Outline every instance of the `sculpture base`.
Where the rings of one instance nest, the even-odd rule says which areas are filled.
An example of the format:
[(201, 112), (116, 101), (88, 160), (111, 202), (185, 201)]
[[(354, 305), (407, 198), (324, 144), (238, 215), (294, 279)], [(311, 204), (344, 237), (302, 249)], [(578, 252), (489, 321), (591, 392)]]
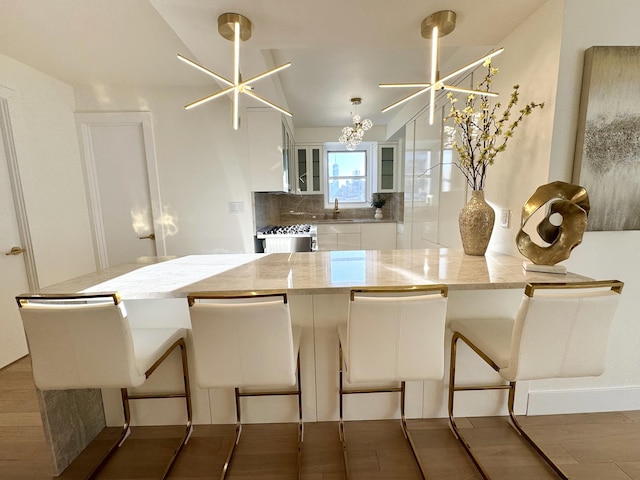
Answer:
[(550, 273), (563, 274), (567, 273), (566, 267), (559, 265), (540, 265), (525, 261), (523, 264), (523, 268), (525, 271), (536, 272)]

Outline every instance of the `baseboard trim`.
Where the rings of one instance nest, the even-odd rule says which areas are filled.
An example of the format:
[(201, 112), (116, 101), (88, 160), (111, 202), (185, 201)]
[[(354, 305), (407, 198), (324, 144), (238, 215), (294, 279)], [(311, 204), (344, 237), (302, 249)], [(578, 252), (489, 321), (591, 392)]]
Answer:
[(542, 415), (617, 411), (640, 410), (640, 387), (623, 387), (619, 388), (593, 389), (584, 389), (553, 391), (539, 391), (529, 392), (527, 410), (527, 415)]

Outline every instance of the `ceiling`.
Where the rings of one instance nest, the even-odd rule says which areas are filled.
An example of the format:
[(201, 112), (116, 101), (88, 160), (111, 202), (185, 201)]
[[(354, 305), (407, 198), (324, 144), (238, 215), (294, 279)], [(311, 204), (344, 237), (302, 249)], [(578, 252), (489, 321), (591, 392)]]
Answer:
[[(317, 2), (299, 0), (0, 0), (0, 52), (74, 86), (211, 86), (211, 94), (221, 89), (210, 77), (178, 61), (175, 54), (179, 53), (228, 78), (232, 76), (232, 44), (217, 33), (217, 16), (229, 12), (240, 13), (252, 21), (252, 37), (241, 45), (241, 69), (243, 77), (248, 78), (282, 63), (292, 62), (292, 66), (253, 85), (256, 93), (290, 110), (296, 127), (340, 126), (349, 122), (353, 107), (348, 99), (355, 96), (363, 98), (357, 113), (372, 119), (375, 125), (385, 125), (393, 116), (392, 111), (381, 115), (380, 110), (411, 92), (379, 88), (378, 83), (423, 82), (427, 80), (430, 41), (421, 38), (420, 25), (425, 16), (447, 8), (457, 13), (456, 30), (441, 39), (440, 71), (443, 75), (487, 53), (547, 0), (378, 0), (324, 0)], [(263, 106), (244, 95), (244, 106)], [(198, 108), (215, 108), (216, 101)]]

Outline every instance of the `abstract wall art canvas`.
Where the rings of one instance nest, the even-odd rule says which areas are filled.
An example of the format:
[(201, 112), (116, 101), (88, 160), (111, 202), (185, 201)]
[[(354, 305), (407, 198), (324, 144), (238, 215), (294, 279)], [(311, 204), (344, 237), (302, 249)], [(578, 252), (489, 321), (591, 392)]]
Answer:
[(594, 46), (585, 51), (585, 59), (574, 167), (573, 181), (587, 190), (591, 206), (586, 230), (602, 231), (640, 230), (640, 47), (628, 46)]

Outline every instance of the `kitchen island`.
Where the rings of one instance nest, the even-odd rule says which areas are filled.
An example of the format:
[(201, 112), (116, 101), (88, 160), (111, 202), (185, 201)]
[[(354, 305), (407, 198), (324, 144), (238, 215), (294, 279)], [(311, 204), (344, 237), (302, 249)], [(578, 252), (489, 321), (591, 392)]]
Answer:
[[(119, 291), (134, 323), (137, 311), (143, 313), (147, 323), (135, 323), (136, 327), (166, 326), (191, 327), (186, 297), (190, 292), (286, 289), (289, 293), (292, 321), (302, 327), (301, 362), (303, 397), (303, 413), (305, 421), (329, 421), (338, 419), (338, 358), (337, 325), (346, 321), (349, 288), (353, 286), (391, 286), (444, 283), (450, 286), (448, 317), (506, 315), (516, 310), (522, 296), (522, 289), (527, 282), (574, 282), (588, 279), (576, 274), (554, 274), (524, 271), (521, 258), (490, 252), (483, 256), (466, 256), (461, 250), (429, 249), (425, 250), (345, 251), (259, 254), (195, 255), (171, 259), (149, 258), (73, 279), (42, 289), (42, 293)], [(99, 396), (78, 395), (76, 391), (56, 392), (55, 402), (49, 394), (42, 396), (45, 425), (55, 458), (56, 473), (60, 473), (84, 446), (80, 444), (66, 445), (72, 438), (83, 438), (85, 446), (92, 440), (86, 431), (86, 425), (94, 425), (93, 430), (121, 424), (120, 394), (118, 390), (102, 390), (102, 406)], [(194, 424), (235, 423), (232, 389), (199, 389), (192, 380)], [(442, 382), (407, 382), (407, 416), (411, 418), (446, 417), (446, 383)], [(345, 402), (345, 419), (393, 418), (398, 415), (397, 402), (392, 394), (376, 396), (355, 396)], [(179, 399), (134, 404), (132, 410), (133, 425), (182, 424), (183, 415)], [(245, 422), (277, 422), (294, 421), (296, 414), (295, 399), (261, 398), (254, 400), (245, 417)], [(456, 407), (460, 415), (495, 415), (504, 413), (499, 393), (494, 396), (486, 395), (483, 402), (462, 398)], [(141, 389), (180, 388), (171, 361), (166, 368), (161, 367)], [(473, 371), (479, 381), (496, 379), (496, 374), (463, 350), (459, 355), (462, 371)], [(526, 411), (527, 388), (523, 381), (516, 403), (519, 413)], [(70, 423), (69, 418), (81, 411), (88, 417)], [(68, 435), (70, 426), (82, 430), (78, 435)], [(70, 401), (60, 401), (60, 395), (66, 395)], [(192, 361), (191, 374), (196, 371)]]

